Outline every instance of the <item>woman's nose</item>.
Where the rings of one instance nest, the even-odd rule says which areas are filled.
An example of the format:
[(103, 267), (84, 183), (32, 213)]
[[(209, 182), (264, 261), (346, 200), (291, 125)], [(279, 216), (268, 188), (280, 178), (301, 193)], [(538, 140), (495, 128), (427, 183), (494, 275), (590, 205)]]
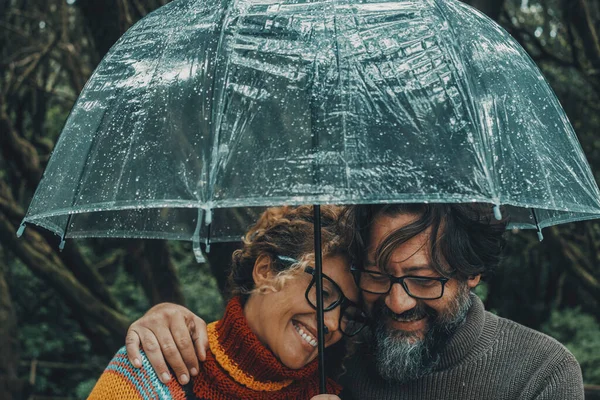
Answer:
[(324, 312), (325, 334), (329, 333), (333, 333), (339, 330), (340, 307), (336, 307), (335, 309), (328, 311)]

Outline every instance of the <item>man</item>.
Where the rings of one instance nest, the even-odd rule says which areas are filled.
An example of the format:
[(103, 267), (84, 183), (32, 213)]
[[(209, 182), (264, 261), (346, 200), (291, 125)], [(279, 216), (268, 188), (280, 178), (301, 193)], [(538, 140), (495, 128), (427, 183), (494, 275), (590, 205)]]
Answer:
[[(420, 204), (378, 205), (349, 207), (348, 217), (352, 227), (355, 280), (362, 291), (363, 305), (373, 321), (369, 331), (346, 363), (347, 372), (339, 379), (344, 388), (342, 399), (583, 399), (583, 386), (580, 368), (572, 354), (552, 338), (485, 311), (482, 302), (470, 291), (498, 265), (503, 245), (504, 223), (490, 218), (490, 210), (478, 205)], [(169, 375), (160, 348), (180, 380), (188, 380), (187, 369), (193, 374), (198, 365), (193, 349), (202, 359), (205, 343), (204, 322), (186, 310), (174, 305), (160, 305), (130, 327), (127, 338), (127, 349), (131, 359), (137, 358), (140, 339), (156, 371)], [(322, 399), (336, 398), (332, 396), (317, 396)]]

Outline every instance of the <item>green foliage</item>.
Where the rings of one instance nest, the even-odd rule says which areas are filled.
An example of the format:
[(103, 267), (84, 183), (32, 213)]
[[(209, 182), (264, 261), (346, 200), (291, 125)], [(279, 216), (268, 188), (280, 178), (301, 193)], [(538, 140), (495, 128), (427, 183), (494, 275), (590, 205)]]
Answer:
[(75, 395), (77, 399), (86, 399), (89, 395), (93, 389), (97, 381), (98, 380), (94, 378), (92, 379), (88, 379), (83, 381), (77, 385), (74, 391)]
[[(213, 321), (219, 319), (223, 312), (224, 308), (223, 299), (218, 289), (216, 280), (211, 273), (207, 264), (198, 264), (195, 260), (190, 243), (175, 242), (169, 244), (173, 255), (173, 260), (179, 276), (182, 286), (182, 290), (187, 302), (187, 307), (195, 313), (207, 321)], [(222, 260), (224, 266), (231, 261), (228, 260)]]
[(59, 296), (43, 282), (38, 279), (23, 265), (16, 260), (9, 264), (8, 280), (19, 323), (19, 335), (22, 360), (29, 363), (29, 368), (24, 367), (20, 370), (25, 378), (28, 374), (33, 360), (47, 361), (69, 365), (80, 365), (84, 367), (71, 369), (49, 368), (42, 365), (37, 366), (34, 393), (58, 396), (71, 396), (73, 387), (90, 375), (97, 375), (105, 363), (104, 358), (93, 355), (91, 340), (82, 332), (77, 322), (73, 320), (68, 308)]
[(600, 324), (592, 315), (583, 313), (579, 308), (571, 309), (556, 310), (552, 311), (550, 318), (541, 328), (543, 332), (553, 337), (566, 346), (573, 354), (581, 365), (584, 381), (587, 384), (600, 385)]
[[(73, 318), (68, 308), (59, 295), (38, 279), (22, 264), (15, 260), (9, 264), (8, 279), (19, 322), (19, 334), (22, 360), (30, 361), (35, 360), (57, 362), (67, 366), (82, 367), (70, 369), (52, 368), (38, 365), (34, 390), (37, 395), (61, 396), (85, 399), (111, 357), (106, 354), (98, 354), (93, 344)], [(190, 245), (186, 243), (172, 242), (170, 246), (172, 257), (180, 279), (188, 307), (207, 321), (217, 320), (223, 313), (223, 300), (218, 290), (216, 282), (207, 265), (196, 263)], [(101, 271), (110, 287), (111, 292), (119, 302), (120, 309), (132, 321), (144, 314), (151, 306), (140, 285), (125, 269), (119, 262), (116, 266), (106, 267)], [(101, 260), (107, 254), (96, 255), (93, 246), (99, 242), (91, 240), (79, 243), (85, 256), (95, 261)], [(23, 366), (21, 372), (23, 379), (29, 375), (29, 369)]]
[(58, 138), (64, 126), (66, 120), (68, 116), (68, 109), (63, 106), (65, 105), (55, 104), (48, 108), (46, 116), (45, 125), (47, 132), (44, 139), (48, 141), (53, 145)]

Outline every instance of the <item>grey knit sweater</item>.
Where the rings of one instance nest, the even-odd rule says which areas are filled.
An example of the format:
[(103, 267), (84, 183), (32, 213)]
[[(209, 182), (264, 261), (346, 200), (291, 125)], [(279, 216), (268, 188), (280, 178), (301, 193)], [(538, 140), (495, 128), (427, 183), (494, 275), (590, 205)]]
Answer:
[(416, 399), (422, 400), (457, 399), (491, 400), (496, 399), (528, 399), (543, 400), (550, 399), (581, 400), (585, 398), (580, 367), (571, 353), (554, 339), (509, 320), (494, 315), (484, 310), (481, 300), (473, 295), (473, 304), (464, 323), (450, 340), (442, 355), (441, 361), (434, 372), (420, 379), (403, 384), (388, 383), (379, 377), (369, 355), (368, 346), (362, 346), (346, 364), (347, 372), (339, 381), (345, 387), (341, 398), (361, 400)]

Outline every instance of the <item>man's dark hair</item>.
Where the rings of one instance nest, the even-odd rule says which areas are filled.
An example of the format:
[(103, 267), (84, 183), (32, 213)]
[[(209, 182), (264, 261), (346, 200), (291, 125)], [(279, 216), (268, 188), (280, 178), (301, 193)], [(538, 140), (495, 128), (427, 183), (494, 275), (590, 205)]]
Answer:
[(507, 220), (496, 221), (490, 204), (473, 204), (417, 204), (365, 205), (349, 206), (346, 212), (346, 221), (350, 232), (351, 254), (356, 265), (361, 267), (365, 264), (373, 222), (379, 216), (414, 215), (418, 218), (411, 223), (389, 234), (380, 244), (376, 250), (376, 264), (386, 266), (394, 250), (415, 236), (431, 228), (428, 243), (434, 269), (442, 275), (463, 280), (481, 274), (484, 279), (492, 274), (499, 263), (505, 243), (504, 236)]

